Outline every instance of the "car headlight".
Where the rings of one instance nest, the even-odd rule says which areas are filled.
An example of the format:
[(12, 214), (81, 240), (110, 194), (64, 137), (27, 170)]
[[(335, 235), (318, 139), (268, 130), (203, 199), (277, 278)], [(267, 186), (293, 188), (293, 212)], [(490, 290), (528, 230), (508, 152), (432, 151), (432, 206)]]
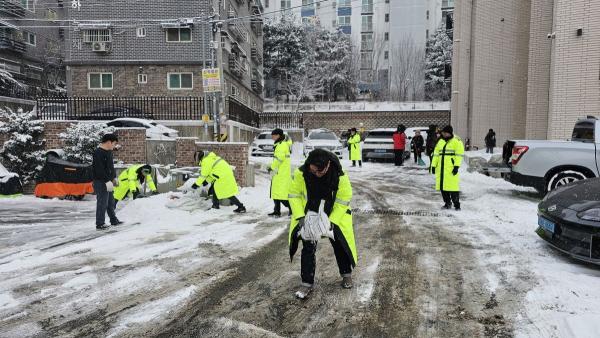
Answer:
[(600, 222), (600, 208), (592, 208), (594, 209), (589, 209), (581, 212), (577, 214), (578, 217), (583, 220)]

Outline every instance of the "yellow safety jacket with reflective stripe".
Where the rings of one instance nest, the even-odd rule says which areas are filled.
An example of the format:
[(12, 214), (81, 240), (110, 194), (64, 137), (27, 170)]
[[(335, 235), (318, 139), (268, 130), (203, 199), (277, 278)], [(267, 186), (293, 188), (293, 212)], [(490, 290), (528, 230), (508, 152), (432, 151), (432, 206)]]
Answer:
[(458, 136), (454, 136), (453, 138), (447, 141), (443, 139), (439, 140), (435, 147), (432, 162), (432, 170), (435, 170), (436, 180), (436, 189), (438, 190), (454, 192), (460, 191), (459, 183), (460, 181), (460, 174), (453, 175), (452, 171), (455, 166), (460, 167), (462, 163), (464, 152), (464, 144)]
[(271, 184), (270, 195), (272, 200), (288, 200), (289, 189), (292, 182), (291, 173), (291, 169), (290, 150), (288, 142), (284, 140), (283, 141), (275, 143), (274, 158), (270, 167), (274, 174)]
[[(351, 259), (353, 267), (357, 262), (357, 252), (354, 235), (353, 226), (353, 219), (350, 204), (352, 197), (352, 187), (348, 175), (344, 173), (339, 179), (339, 184), (332, 211), (329, 217), (331, 223), (336, 225), (337, 229), (334, 228), (334, 233), (336, 240), (340, 241), (346, 252)], [(292, 259), (297, 249), (299, 240), (298, 235), (299, 230), (298, 225), (301, 218), (305, 216), (305, 212), (307, 203), (307, 190), (304, 178), (303, 173), (300, 169), (296, 169), (289, 194), (289, 201), (292, 212), (292, 217), (289, 232), (289, 236), (290, 258)]]
[(349, 137), (348, 141), (347, 141), (350, 146), (350, 150), (349, 159), (352, 160), (362, 160), (361, 140), (361, 136), (357, 133), (356, 134), (350, 137)]
[[(142, 186), (138, 179), (137, 170), (144, 165), (133, 165), (121, 173), (118, 178), (119, 184), (118, 186), (114, 188), (113, 195), (116, 201), (120, 201), (124, 199), (130, 192), (132, 193)], [(146, 185), (152, 192), (157, 190), (152, 177), (151, 174), (145, 176), (145, 181)]]
[(219, 199), (224, 199), (235, 196), (239, 193), (238, 187), (232, 168), (226, 161), (219, 157), (215, 153), (211, 152), (208, 155), (204, 156), (199, 164), (201, 168), (200, 175), (196, 181), (196, 185), (200, 186), (205, 182), (212, 183), (217, 197)]

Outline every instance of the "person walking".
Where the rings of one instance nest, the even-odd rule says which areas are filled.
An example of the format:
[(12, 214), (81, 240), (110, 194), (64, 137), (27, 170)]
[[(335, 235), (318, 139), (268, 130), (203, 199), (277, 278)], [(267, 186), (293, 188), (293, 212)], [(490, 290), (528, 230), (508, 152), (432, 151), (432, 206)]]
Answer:
[(273, 217), (281, 217), (281, 203), (290, 210), (291, 215), (291, 210), (288, 201), (288, 195), (290, 186), (292, 181), (291, 176), (290, 144), (287, 140), (282, 129), (276, 129), (272, 131), (272, 138), (274, 142), (274, 157), (270, 167), (268, 169), (269, 173), (273, 174), (272, 178), (270, 192), (270, 196), (274, 203), (274, 211), (267, 216)]
[(486, 153), (488, 153), (493, 154), (494, 148), (495, 146), (496, 148), (496, 134), (494, 130), (490, 128), (484, 140), (486, 145)]
[(211, 209), (220, 209), (219, 200), (225, 199), (229, 199), (233, 205), (238, 207), (233, 211), (236, 213), (245, 213), (246, 209), (236, 196), (239, 192), (237, 183), (231, 166), (223, 159), (214, 153), (205, 150), (198, 153), (197, 159), (200, 163), (201, 170), (200, 175), (192, 187), (194, 189), (210, 184), (212, 184), (208, 191), (209, 195), (212, 195), (212, 205)]
[(152, 168), (148, 163), (143, 165), (134, 165), (125, 170), (119, 175), (118, 180), (119, 184), (114, 190), (114, 194), (115, 204), (127, 197), (131, 200), (138, 197), (144, 185), (154, 194), (156, 194), (157, 190), (151, 174), (152, 172)]
[(464, 146), (460, 138), (454, 135), (452, 126), (448, 125), (442, 129), (441, 138), (437, 144), (435, 150), (431, 170), (436, 174), (436, 190), (441, 191), (442, 196), (444, 203), (443, 209), (450, 209), (453, 203), (456, 210), (461, 210), (459, 196), (460, 187), (459, 189), (460, 178), (459, 169), (462, 163), (464, 151)]
[(425, 152), (428, 157), (429, 157), (430, 161), (430, 165), (431, 167), (433, 156), (434, 151), (438, 140), (438, 135), (437, 126), (432, 124), (431, 123), (427, 132), (427, 136), (425, 146)]
[(406, 144), (406, 135), (405, 133), (406, 127), (401, 124), (397, 126), (397, 131), (392, 135), (394, 146), (394, 160), (395, 166), (403, 166), (404, 159), (404, 155)]
[(348, 144), (350, 149), (349, 157), (352, 162), (352, 167), (356, 167), (356, 163), (358, 160), (359, 167), (362, 167), (362, 158), (361, 141), (361, 136), (357, 132), (357, 128), (352, 128), (351, 131), (350, 136), (348, 140)]
[(315, 282), (317, 239), (312, 237), (315, 214), (328, 221), (327, 231), (331, 243), (342, 280), (341, 284), (342, 288), (349, 289), (353, 287), (352, 276), (352, 271), (357, 262), (357, 251), (355, 243), (353, 227), (353, 220), (350, 204), (352, 197), (352, 189), (349, 177), (343, 170), (338, 158), (331, 152), (321, 149), (314, 149), (308, 156), (304, 164), (294, 172), (294, 176), (289, 195), (289, 200), (292, 211), (292, 216), (289, 232), (289, 254), (292, 261), (300, 242), (302, 242), (301, 261), (301, 286), (295, 294), (297, 298), (303, 299), (307, 297), (313, 289)]
[(114, 166), (112, 152), (118, 143), (118, 137), (114, 134), (105, 134), (102, 138), (100, 144), (93, 154), (92, 166), (93, 178), (93, 188), (97, 198), (96, 209), (96, 230), (105, 230), (109, 228), (105, 223), (105, 215), (108, 214), (111, 225), (115, 226), (123, 223), (117, 217), (115, 211), (115, 202), (113, 194), (114, 188), (119, 183), (116, 179), (116, 172)]
[(416, 164), (422, 165), (424, 164), (420, 164), (422, 161), (421, 155), (423, 151), (424, 144), (424, 140), (419, 130), (415, 130), (415, 133), (412, 140), (412, 150), (414, 154), (414, 159)]

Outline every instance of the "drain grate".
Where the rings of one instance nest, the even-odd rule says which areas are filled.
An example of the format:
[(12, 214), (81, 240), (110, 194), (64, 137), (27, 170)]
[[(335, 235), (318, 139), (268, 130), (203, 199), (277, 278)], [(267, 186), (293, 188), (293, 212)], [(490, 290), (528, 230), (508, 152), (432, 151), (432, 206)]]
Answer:
[(442, 214), (425, 210), (407, 211), (403, 210), (389, 209), (353, 209), (352, 212), (359, 215), (382, 215), (405, 216), (433, 217), (452, 217), (452, 215), (446, 214)]

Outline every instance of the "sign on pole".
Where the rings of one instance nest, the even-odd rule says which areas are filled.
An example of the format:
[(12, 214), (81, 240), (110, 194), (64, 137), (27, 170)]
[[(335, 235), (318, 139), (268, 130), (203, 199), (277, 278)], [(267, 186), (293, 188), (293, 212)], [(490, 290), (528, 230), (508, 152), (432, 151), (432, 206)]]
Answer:
[(208, 69), (203, 69), (202, 71), (203, 89), (205, 93), (213, 93), (221, 91), (221, 83), (220, 68), (210, 68)]

